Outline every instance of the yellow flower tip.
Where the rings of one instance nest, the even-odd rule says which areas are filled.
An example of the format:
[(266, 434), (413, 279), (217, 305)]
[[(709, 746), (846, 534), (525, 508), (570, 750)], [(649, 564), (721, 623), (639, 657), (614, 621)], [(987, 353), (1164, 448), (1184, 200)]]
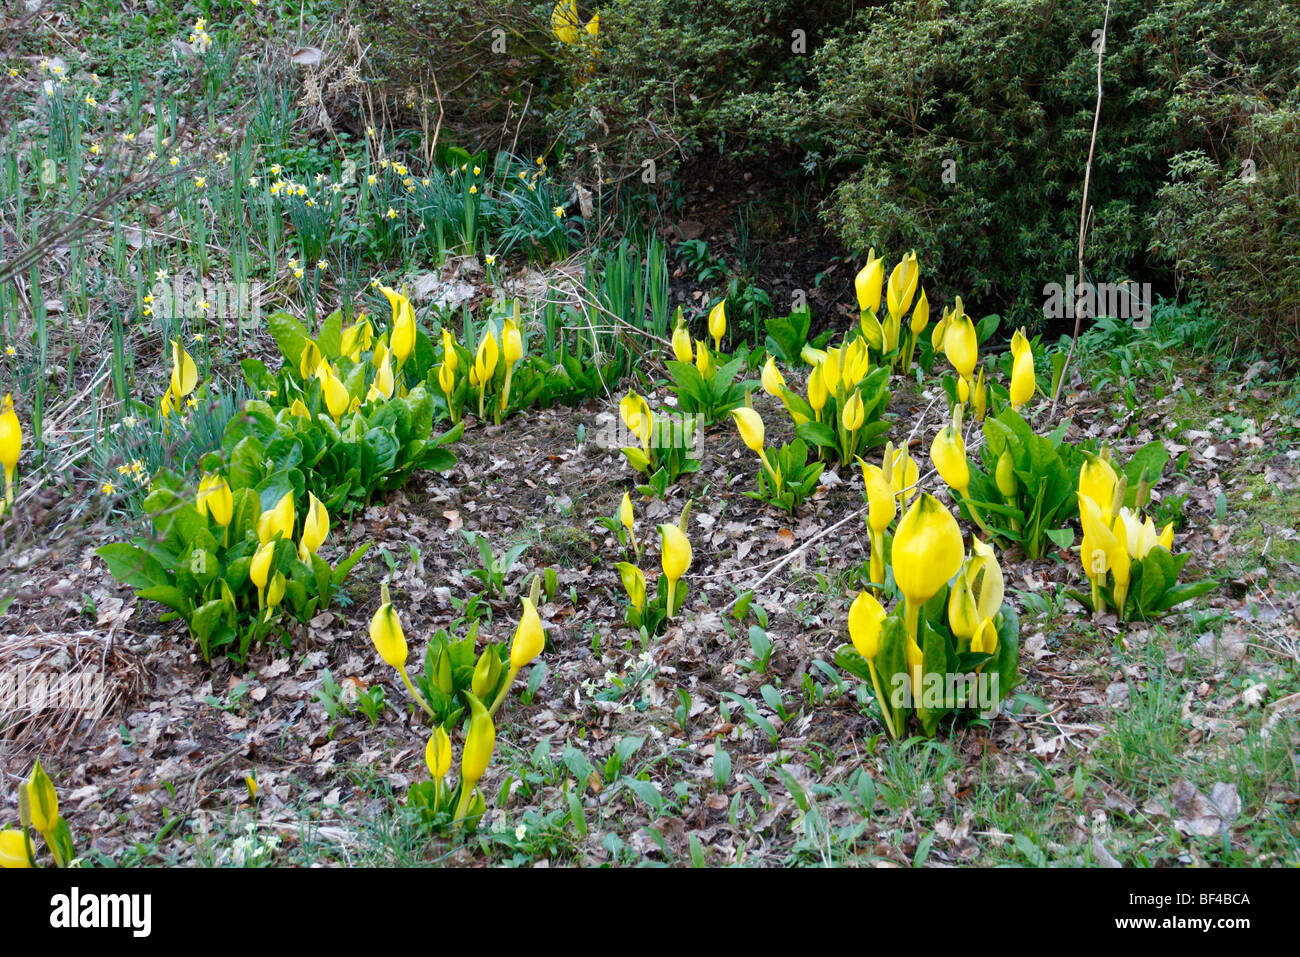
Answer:
[(371, 639), (381, 657), (388, 665), (399, 670), (404, 668), (408, 657), (407, 645), (399, 617), (391, 602), (384, 602), (372, 617), (369, 630)]
[(444, 727), (439, 725), (432, 733), (426, 746), (425, 755), (426, 764), (434, 781), (441, 781), (450, 769), (452, 754), (452, 747), (450, 738)]
[(886, 615), (878, 600), (869, 592), (863, 591), (855, 598), (850, 607), (848, 621), (851, 640), (856, 650), (868, 661), (873, 660), (878, 653), (881, 628)]
[(693, 359), (692, 340), (685, 324), (676, 325), (672, 338), (672, 347), (675, 359), (680, 362), (691, 363)]
[(523, 612), (515, 633), (510, 652), (510, 666), (516, 671), (523, 668), (537, 657), (544, 648), (545, 635), (539, 614), (533, 601), (529, 597), (522, 598)]
[(692, 560), (692, 549), (688, 538), (676, 524), (662, 524), (658, 526), (661, 537), (661, 558), (663, 572), (670, 582), (675, 582), (683, 576), (689, 568)]
[(931, 460), (939, 474), (949, 486), (964, 495), (969, 485), (970, 475), (964, 442), (960, 432), (953, 423), (948, 423), (936, 436), (931, 447)]
[(783, 375), (776, 366), (774, 357), (769, 354), (761, 374), (761, 380), (764, 391), (775, 398), (783, 398), (782, 390), (787, 386)]
[(634, 510), (629, 494), (625, 492), (620, 504), (619, 515), (621, 524), (629, 531), (633, 531), (634, 517)]
[(329, 529), (329, 519), (327, 510), (323, 503), (319, 501), (313, 493), (309, 493), (309, 506), (304, 521), (304, 525), (299, 546), (299, 557), (304, 561), (308, 561), (308, 555), (315, 554), (328, 535)]
[(21, 829), (7, 829), (0, 831), (0, 868), (11, 868), (15, 869), (31, 867), (35, 852), (35, 844), (27, 834)]
[(471, 715), (462, 754), (461, 770), (463, 803), (468, 792), (483, 776), (491, 759), (495, 742), (495, 729), (491, 716), (478, 698), (472, 695), (467, 695), (470, 703)]
[(615, 565), (619, 573), (621, 582), (632, 606), (639, 611), (644, 611), (646, 599), (647, 587), (645, 576), (638, 567), (628, 562), (619, 562)]
[(726, 333), (727, 324), (725, 307), (727, 299), (723, 298), (710, 311), (708, 319), (708, 328), (710, 336), (714, 339), (716, 349), (720, 348), (720, 341)]
[(869, 254), (867, 262), (855, 277), (855, 290), (861, 312), (879, 313), (884, 273), (884, 264), (883, 259), (875, 257), (875, 252), (873, 248)]
[(901, 520), (893, 540), (892, 559), (896, 582), (909, 604), (918, 607), (939, 591), (960, 569), (964, 555), (962, 536), (956, 521), (948, 510), (929, 493), (922, 493)]
[(762, 418), (754, 409), (747, 407), (740, 407), (729, 412), (736, 424), (742, 440), (751, 451), (761, 454), (764, 448), (765, 430)]

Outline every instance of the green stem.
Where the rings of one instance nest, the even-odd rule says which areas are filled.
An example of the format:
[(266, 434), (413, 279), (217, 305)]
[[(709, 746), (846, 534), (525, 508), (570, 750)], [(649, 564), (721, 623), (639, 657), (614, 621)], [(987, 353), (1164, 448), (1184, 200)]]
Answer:
[(518, 674), (519, 669), (511, 665), (506, 679), (488, 711), (489, 717), (494, 716), (508, 694), (509, 690)]
[(427, 702), (414, 686), (407, 673), (405, 666), (397, 668), (408, 691), (429, 717), (436, 722), (438, 718)]
[(874, 692), (891, 739), (897, 740), (898, 734), (894, 727), (890, 708), (883, 695), (880, 686), (878, 674), (872, 661), (868, 660), (868, 665)]
[(452, 820), (462, 820), (467, 810), (473, 789), (476, 785), (478, 781), (468, 781), (462, 780), (461, 794)]
[(976, 523), (985, 534), (990, 536), (994, 534), (988, 527), (980, 515), (973, 502), (967, 496), (964, 490), (959, 490), (962, 502), (966, 507), (969, 515)]

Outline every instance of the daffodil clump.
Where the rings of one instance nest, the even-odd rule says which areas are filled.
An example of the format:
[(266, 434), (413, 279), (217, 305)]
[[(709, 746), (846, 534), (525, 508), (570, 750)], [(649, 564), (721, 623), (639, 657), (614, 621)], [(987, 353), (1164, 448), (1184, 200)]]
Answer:
[(1068, 593), (1095, 614), (1109, 609), (1121, 620), (1146, 620), (1158, 617), (1176, 605), (1202, 595), (1217, 586), (1213, 580), (1204, 580), (1179, 584), (1177, 579), (1190, 554), (1173, 554), (1174, 532), (1172, 522), (1158, 532), (1151, 517), (1141, 514), (1150, 487), (1143, 480), (1135, 491), (1128, 489), (1128, 475), (1118, 475), (1106, 457), (1089, 455), (1079, 471), (1077, 496), (1082, 532), (1080, 560), (1091, 589), (1087, 595), (1072, 591)]
[(679, 308), (676, 313), (671, 343), (673, 358), (665, 363), (679, 407), (684, 412), (700, 415), (705, 426), (714, 424), (730, 411), (743, 403), (746, 393), (745, 383), (735, 381), (746, 365), (743, 357), (728, 358), (721, 350), (721, 343), (727, 332), (726, 299), (711, 308), (707, 323), (708, 335), (713, 343), (712, 350), (704, 340), (693, 340)]
[(761, 465), (757, 478), (758, 491), (748, 491), (746, 495), (772, 504), (784, 509), (791, 515), (816, 489), (824, 466), (823, 462), (810, 462), (806, 443), (797, 437), (790, 443), (768, 449), (765, 444), (765, 427), (761, 416), (749, 405), (730, 412), (745, 445), (759, 457)]
[(770, 356), (764, 367), (761, 380), (764, 390), (781, 400), (795, 424), (797, 436), (818, 450), (823, 461), (833, 456), (842, 464), (851, 464), (860, 451), (878, 444), (890, 425), (879, 418), (889, 403), (889, 368), (885, 366), (872, 367), (868, 341), (854, 335), (839, 346), (822, 351), (806, 347), (802, 355), (813, 367), (808, 377), (805, 399), (788, 387), (784, 376)]
[[(903, 515), (886, 550), (882, 535), (894, 513), (893, 484), (871, 465), (866, 470), (873, 536), (873, 576), (885, 581), (854, 598), (848, 615), (852, 649), (842, 649), (835, 661), (870, 684), (888, 734), (896, 739), (907, 735), (908, 719), (914, 712), (925, 735), (933, 735), (945, 714), (966, 709), (988, 712), (1018, 681), (1018, 619), (1013, 607), (1004, 601), (1003, 575), (992, 547), (975, 537), (968, 552), (955, 518), (937, 499), (923, 491)], [(890, 611), (886, 607), (892, 595), (897, 596)]]
[(662, 632), (670, 620), (678, 614), (686, 601), (688, 589), (682, 580), (690, 568), (692, 561), (692, 548), (687, 534), (690, 506), (689, 501), (681, 512), (677, 524), (659, 524), (661, 573), (657, 579), (654, 594), (649, 593), (646, 575), (637, 564), (622, 561), (616, 565), (627, 599), (625, 621), (646, 640)]
[(702, 462), (692, 457), (696, 424), (691, 416), (669, 417), (652, 412), (647, 399), (636, 392), (628, 392), (619, 403), (620, 420), (627, 433), (636, 439), (636, 445), (623, 446), (620, 450), (631, 467), (646, 477), (646, 482), (636, 488), (644, 494), (663, 496), (682, 475), (698, 471)]
[(40, 835), (56, 866), (62, 868), (71, 866), (76, 856), (71, 831), (65, 819), (60, 815), (57, 794), (50, 778), (37, 759), (27, 780), (19, 783), (19, 827), (0, 830), (0, 868), (30, 868), (38, 866), (36, 845), (32, 835), (33, 830)]
[[(855, 288), (859, 305), (859, 329), (864, 340), (869, 344), (874, 361), (906, 375), (911, 368), (919, 336), (929, 324), (930, 305), (924, 288), (920, 288), (920, 266), (915, 252), (908, 253), (896, 266), (885, 284), (883, 259), (877, 257), (873, 248), (868, 255), (868, 261), (855, 278)], [(883, 288), (886, 309), (884, 319), (880, 318)]]
[[(476, 657), (478, 626), (475, 622), (464, 640), (452, 641), (445, 631), (436, 632), (426, 649), (424, 674), (413, 682), (407, 670), (409, 650), (399, 616), (394, 607), (386, 583), (382, 589), (382, 601), (370, 622), (370, 637), (379, 656), (397, 672), (415, 703), (425, 712), (434, 727), (425, 754), (432, 780), (413, 786), (408, 799), (430, 828), (438, 829), (459, 823), (471, 828), (485, 810), (485, 800), (475, 788), (485, 772), (493, 752), (495, 736), (494, 719), (521, 670), (533, 662), (545, 648), (546, 636), (537, 608), (541, 595), (541, 579), (535, 577), (529, 596), (522, 599), (521, 615), (510, 647), (490, 642)], [(452, 762), (451, 733), (467, 710), (469, 715), (465, 725), (459, 780), (455, 787), (448, 787), (445, 780)]]

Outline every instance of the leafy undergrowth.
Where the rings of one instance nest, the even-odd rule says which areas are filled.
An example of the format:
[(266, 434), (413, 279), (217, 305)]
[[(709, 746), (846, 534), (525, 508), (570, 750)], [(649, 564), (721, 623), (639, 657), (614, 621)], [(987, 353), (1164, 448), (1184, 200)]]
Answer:
[[(13, 556), (24, 614), (5, 630), (46, 636), (105, 629), (139, 671), (115, 670), (125, 699), (105, 721), (86, 724), (44, 761), (59, 784), (66, 814), (89, 862), (236, 864), (946, 864), (1276, 864), (1297, 859), (1297, 584), (1294, 551), (1297, 420), (1277, 394), (1183, 363), (1164, 399), (1142, 395), (1149, 429), (1165, 429), (1177, 464), (1156, 489), (1157, 502), (1181, 502), (1180, 547), (1193, 551), (1192, 572), (1219, 579), (1221, 589), (1155, 625), (1088, 619), (1063, 591), (1078, 584), (1077, 559), (1058, 549), (1033, 563), (1003, 554), (1008, 591), (1021, 613), (1024, 683), (1003, 715), (944, 729), (938, 738), (890, 743), (867, 710), (865, 689), (830, 663), (846, 636), (846, 595), (863, 580), (868, 545), (858, 476), (832, 473), (793, 522), (747, 498), (753, 468), (736, 434), (721, 425), (708, 432), (703, 470), (690, 477), (694, 558), (689, 606), (664, 635), (645, 645), (620, 621), (619, 544), (597, 519), (614, 515), (630, 474), (619, 453), (598, 443), (614, 404), (594, 402), (467, 430), (450, 474), (421, 473), (329, 542), (322, 554), (375, 542), (347, 589), (351, 600), (295, 635), (291, 653), (265, 648), (240, 668), (202, 665), (182, 628), (157, 623), (157, 607), (137, 604), (84, 552), (54, 562), (34, 548)], [(422, 776), (426, 731), (393, 673), (378, 660), (363, 628), (378, 602), (378, 580), (388, 577), (418, 663), (431, 631), (480, 620), (482, 636), (507, 641), (531, 573), (554, 567), (559, 587), (540, 612), (552, 638), (535, 695), (509, 701), (484, 787), (490, 810), (467, 842), (427, 837), (404, 807), (404, 791)], [(1125, 455), (1153, 436), (1084, 387), (1065, 396), (1064, 413)], [(495, 551), (526, 545), (497, 597), (481, 596), (478, 551), (464, 533), (485, 534)], [(890, 410), (899, 436), (927, 414), (929, 393), (901, 389)], [(666, 500), (637, 500), (639, 527), (674, 520), (684, 499), (680, 488)], [(361, 708), (380, 686), (386, 699), (372, 719)], [(741, 617), (729, 605), (762, 579)]]

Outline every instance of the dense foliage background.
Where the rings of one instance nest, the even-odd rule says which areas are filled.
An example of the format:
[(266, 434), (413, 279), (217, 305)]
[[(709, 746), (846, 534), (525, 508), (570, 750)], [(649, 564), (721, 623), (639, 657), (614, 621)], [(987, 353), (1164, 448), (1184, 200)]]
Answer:
[[(815, 4), (750, 0), (619, 0), (599, 6), (600, 42), (565, 46), (550, 34), (551, 3), (452, 1), (370, 9), (380, 67), (411, 104), (438, 91), (449, 133), (485, 142), (507, 138), (561, 149), (571, 172), (605, 187), (625, 180), (639, 187), (646, 159), (663, 169), (701, 153), (715, 153), (738, 168), (776, 165), (825, 189), (820, 214), (855, 256), (873, 246), (895, 254), (914, 247), (942, 287), (1020, 322), (1042, 323), (1043, 286), (1074, 272), (1081, 193), (1096, 96), (1097, 42), (1106, 5), (1098, 0), (903, 0)], [(1091, 186), (1087, 266), (1093, 282), (1151, 281), (1157, 292), (1172, 292), (1181, 282), (1254, 323), (1261, 335), (1295, 349), (1300, 282), (1295, 264), (1297, 67), (1300, 62), (1300, 11), (1293, 5), (1194, 0), (1116, 0), (1111, 4), (1101, 120)], [(484, 55), (494, 37), (504, 37), (505, 53)], [(598, 8), (583, 4), (583, 22)]]

